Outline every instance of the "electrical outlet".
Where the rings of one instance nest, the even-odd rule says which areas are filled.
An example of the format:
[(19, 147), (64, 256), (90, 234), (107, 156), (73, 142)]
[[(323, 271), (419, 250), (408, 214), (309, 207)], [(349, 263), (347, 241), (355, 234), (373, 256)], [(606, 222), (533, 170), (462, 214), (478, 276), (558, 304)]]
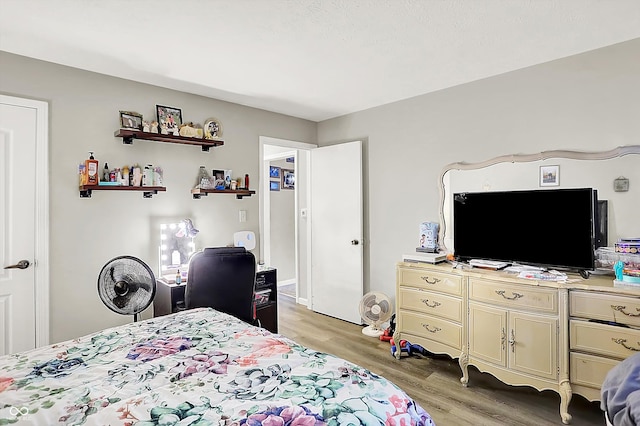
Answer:
[(247, 220), (247, 211), (245, 210), (240, 210), (239, 213), (239, 222), (246, 222)]

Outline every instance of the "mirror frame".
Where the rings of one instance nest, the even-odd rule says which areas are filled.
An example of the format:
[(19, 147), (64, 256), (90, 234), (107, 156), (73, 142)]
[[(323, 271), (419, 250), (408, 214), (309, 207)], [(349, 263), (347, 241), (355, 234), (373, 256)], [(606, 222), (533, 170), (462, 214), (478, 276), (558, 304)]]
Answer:
[(444, 182), (446, 173), (452, 170), (473, 170), (485, 168), (496, 164), (508, 162), (513, 163), (520, 163), (531, 162), (555, 158), (579, 160), (606, 160), (620, 157), (632, 154), (640, 154), (640, 145), (625, 145), (607, 151), (591, 152), (564, 150), (551, 150), (533, 154), (515, 154), (499, 156), (485, 161), (473, 163), (462, 162), (458, 162), (447, 164), (441, 171), (438, 184), (439, 188), (439, 218), (440, 222), (438, 240), (440, 251), (449, 252), (449, 249), (444, 245), (444, 240), (446, 229), (446, 223), (444, 215), (445, 195), (445, 186)]

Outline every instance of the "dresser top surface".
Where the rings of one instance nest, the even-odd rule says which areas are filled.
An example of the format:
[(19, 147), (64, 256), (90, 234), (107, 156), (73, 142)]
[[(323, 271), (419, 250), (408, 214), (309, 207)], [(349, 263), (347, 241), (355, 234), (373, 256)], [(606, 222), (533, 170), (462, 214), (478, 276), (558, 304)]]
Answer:
[(453, 263), (445, 262), (435, 264), (431, 264), (412, 262), (398, 262), (396, 266), (406, 269), (415, 269), (445, 273), (449, 273), (473, 278), (488, 279), (499, 281), (506, 281), (517, 284), (524, 285), (575, 290), (581, 290), (603, 292), (640, 296), (640, 285), (634, 286), (635, 285), (622, 286), (614, 285), (614, 277), (603, 275), (592, 275), (587, 279), (582, 278), (579, 274), (568, 273), (568, 278), (566, 282), (556, 282), (522, 278), (518, 278), (517, 274), (503, 271), (496, 271), (485, 269), (471, 267), (467, 265), (456, 267)]

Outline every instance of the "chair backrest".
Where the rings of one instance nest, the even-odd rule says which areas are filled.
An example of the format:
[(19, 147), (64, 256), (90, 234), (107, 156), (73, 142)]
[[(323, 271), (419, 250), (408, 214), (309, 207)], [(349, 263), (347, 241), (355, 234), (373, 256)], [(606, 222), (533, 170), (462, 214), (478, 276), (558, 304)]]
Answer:
[(210, 307), (229, 314), (249, 323), (254, 323), (254, 293), (256, 277), (256, 267), (254, 254), (241, 247), (218, 247), (214, 248), (206, 248), (192, 256), (189, 263), (188, 276), (185, 292), (185, 304), (187, 309), (202, 307)]

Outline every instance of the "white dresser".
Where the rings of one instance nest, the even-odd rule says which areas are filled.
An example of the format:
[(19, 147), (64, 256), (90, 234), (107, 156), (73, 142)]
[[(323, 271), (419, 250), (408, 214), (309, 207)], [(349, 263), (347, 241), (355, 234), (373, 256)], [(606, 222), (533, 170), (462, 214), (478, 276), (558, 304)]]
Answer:
[(568, 424), (572, 420), (568, 410), (572, 394), (580, 394), (591, 400), (599, 399), (601, 385), (607, 372), (624, 358), (640, 350), (640, 331), (631, 327), (640, 327), (640, 287), (614, 287), (612, 277), (594, 277), (586, 280), (572, 275), (567, 283), (525, 280), (505, 272), (476, 269), (456, 269), (447, 263), (435, 265), (402, 262), (397, 265), (396, 309), (397, 315), (395, 341), (407, 340), (432, 352), (445, 354), (458, 359), (462, 372), (461, 382), (465, 386), (469, 381), (468, 366), (473, 364), (481, 371), (488, 372), (507, 384), (531, 386), (539, 390), (549, 389), (558, 392), (561, 398), (559, 411), (563, 423)]

